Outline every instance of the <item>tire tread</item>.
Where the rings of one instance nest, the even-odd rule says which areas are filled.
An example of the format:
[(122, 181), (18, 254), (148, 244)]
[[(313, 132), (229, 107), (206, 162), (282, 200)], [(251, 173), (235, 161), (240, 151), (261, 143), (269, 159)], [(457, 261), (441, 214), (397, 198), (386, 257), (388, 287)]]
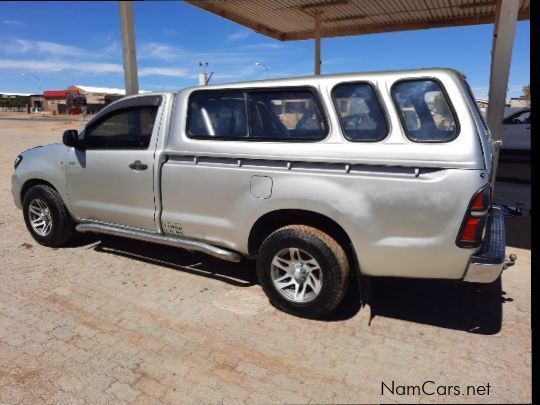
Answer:
[[(260, 248), (257, 263), (257, 275), (262, 288), (265, 293), (269, 298), (271, 303), (279, 309), (291, 314), (308, 318), (319, 318), (324, 316), (331, 312), (342, 300), (347, 288), (349, 272), (349, 263), (347, 255), (339, 243), (329, 235), (319, 229), (305, 225), (288, 225), (278, 229), (268, 236), (263, 242)], [(319, 302), (316, 306), (296, 307), (290, 305), (282, 299), (276, 300), (273, 285), (266, 281), (269, 269), (264, 265), (266, 252), (271, 252), (274, 245), (284, 238), (299, 238), (315, 246), (328, 249), (335, 262), (334, 264), (339, 270), (339, 274), (328, 274), (335, 279), (329, 284), (333, 287), (329, 295), (330, 298), (324, 302)]]
[[(25, 222), (30, 233), (37, 242), (45, 246), (52, 247), (56, 247), (64, 244), (70, 240), (75, 234), (75, 224), (57, 191), (53, 188), (44, 184), (40, 184), (32, 187), (26, 192), (23, 198), (23, 209)], [(53, 222), (53, 228), (50, 234), (46, 237), (41, 237), (34, 232), (29, 223), (27, 215), (27, 208), (31, 200), (38, 197), (44, 198), (51, 206), (51, 210), (53, 215), (53, 220), (56, 224)]]

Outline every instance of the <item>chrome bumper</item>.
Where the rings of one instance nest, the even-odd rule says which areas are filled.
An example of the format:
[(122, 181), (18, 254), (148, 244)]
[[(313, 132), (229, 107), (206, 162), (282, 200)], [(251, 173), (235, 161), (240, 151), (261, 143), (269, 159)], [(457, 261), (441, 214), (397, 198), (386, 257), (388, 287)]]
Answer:
[(471, 258), (467, 269), (463, 278), (464, 282), (487, 283), (494, 282), (500, 275), (503, 269), (514, 264), (515, 259), (515, 255), (511, 255), (509, 262), (505, 257), (505, 234), (504, 217), (502, 209), (497, 207), (492, 207), (487, 225), (485, 238), (479, 251), (474, 254)]

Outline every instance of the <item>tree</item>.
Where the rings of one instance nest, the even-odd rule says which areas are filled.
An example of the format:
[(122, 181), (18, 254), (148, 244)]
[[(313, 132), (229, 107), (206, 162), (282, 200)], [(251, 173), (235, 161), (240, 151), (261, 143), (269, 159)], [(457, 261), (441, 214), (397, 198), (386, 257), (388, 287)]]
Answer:
[(0, 99), (0, 107), (23, 107), (27, 104), (29, 104), (29, 99), (28, 97), (24, 97), (16, 96), (17, 97), (1, 98)]
[(441, 92), (433, 92), (433, 97), (431, 103), (435, 111), (443, 117), (445, 118), (451, 116), (451, 113), (446, 100), (444, 96)]
[(530, 101), (531, 100), (530, 85), (530, 84), (523, 86), (522, 89), (523, 94), (523, 98)]

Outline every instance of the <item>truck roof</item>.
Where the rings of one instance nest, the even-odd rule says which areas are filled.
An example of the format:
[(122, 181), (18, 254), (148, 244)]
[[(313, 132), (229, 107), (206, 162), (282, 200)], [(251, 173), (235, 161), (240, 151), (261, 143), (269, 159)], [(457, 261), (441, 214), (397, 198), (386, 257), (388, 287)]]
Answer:
[(314, 75), (256, 80), (232, 82), (215, 84), (203, 86), (193, 86), (179, 90), (178, 93), (186, 91), (191, 91), (195, 89), (215, 89), (238, 88), (261, 87), (268, 87), (287, 86), (311, 84), (315, 81), (321, 81), (339, 79), (346, 79), (350, 78), (351, 80), (383, 78), (393, 76), (430, 76), (447, 75), (465, 77), (462, 73), (454, 69), (448, 68), (434, 67), (436, 68), (409, 69), (405, 70), (371, 71), (367, 72), (352, 72), (335, 74), (321, 75)]

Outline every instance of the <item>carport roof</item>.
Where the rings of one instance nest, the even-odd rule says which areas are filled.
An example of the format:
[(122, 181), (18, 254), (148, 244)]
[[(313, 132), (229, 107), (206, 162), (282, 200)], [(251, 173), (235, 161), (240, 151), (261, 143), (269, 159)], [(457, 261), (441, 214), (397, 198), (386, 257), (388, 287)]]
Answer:
[[(186, 0), (191, 4), (252, 29), (257, 32), (282, 41), (308, 39), (315, 37), (314, 14), (321, 13), (321, 37), (330, 37), (398, 31), (454, 26), (494, 23), (497, 1), (489, 0), (271, 0)], [(530, 19), (530, 0), (514, 0), (520, 2), (518, 20)]]

